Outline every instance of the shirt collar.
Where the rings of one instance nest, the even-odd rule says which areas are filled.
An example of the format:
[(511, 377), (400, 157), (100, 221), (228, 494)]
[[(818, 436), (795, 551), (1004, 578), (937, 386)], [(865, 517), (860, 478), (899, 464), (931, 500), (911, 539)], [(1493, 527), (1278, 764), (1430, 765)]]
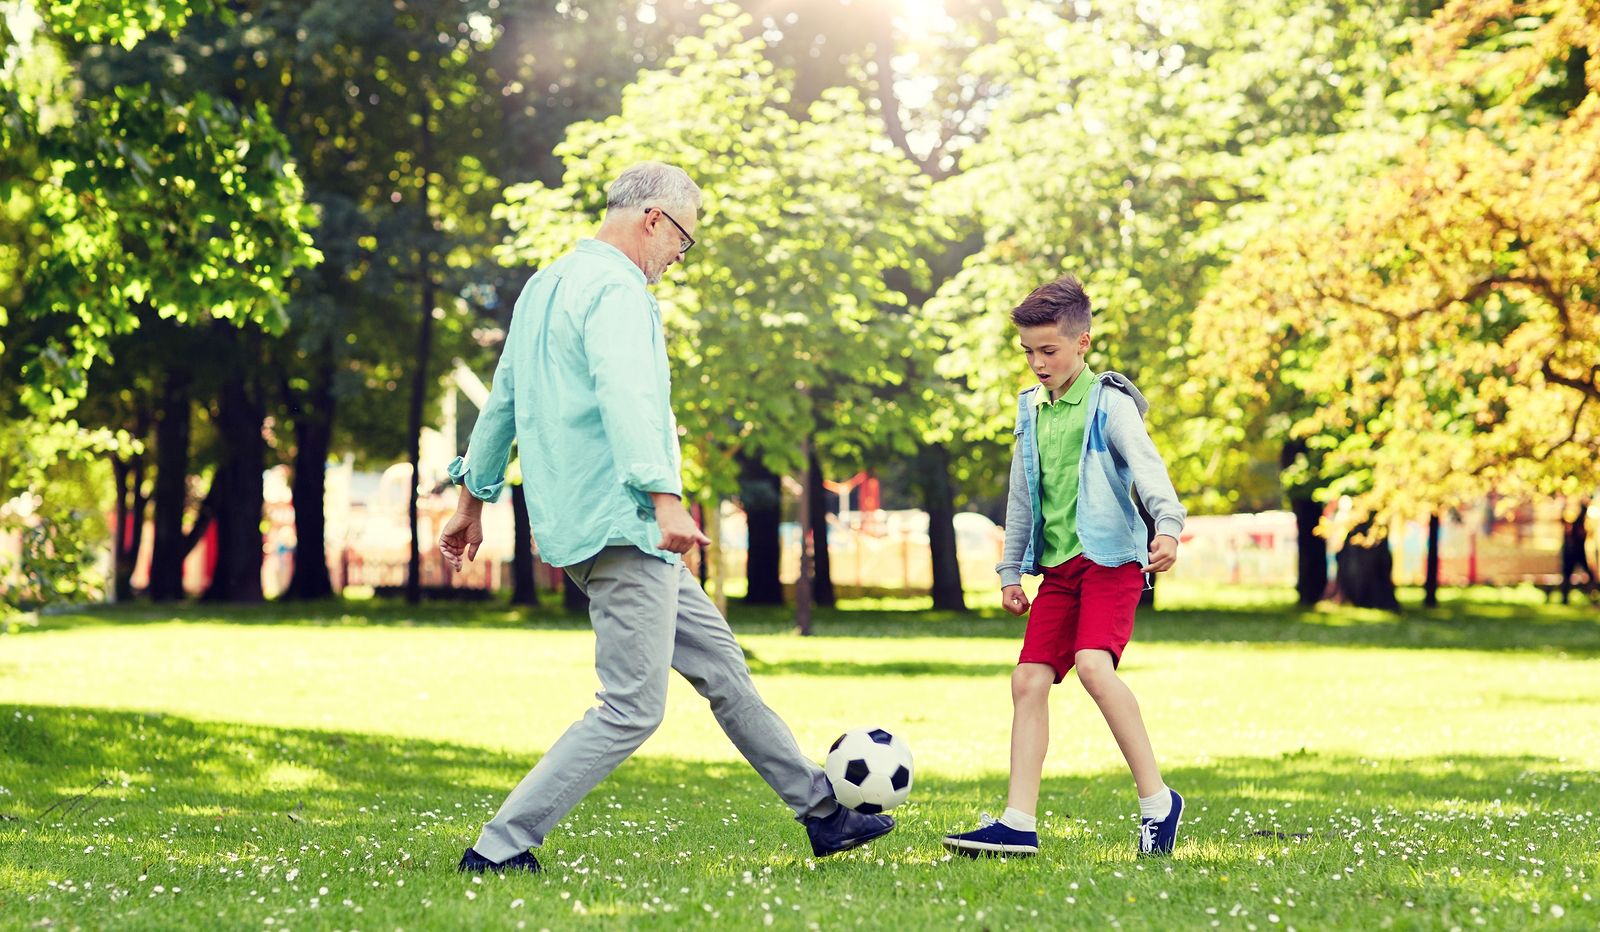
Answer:
[(647, 280), (642, 270), (622, 251), (611, 244), (592, 238), (584, 238), (577, 243), (576, 251), (614, 262), (626, 267), (638, 280), (642, 284), (646, 284)]
[[(1079, 376), (1058, 401), (1063, 401), (1074, 405), (1081, 404), (1085, 399), (1096, 376), (1086, 365)], [(1033, 403), (1036, 408), (1055, 403), (1049, 400), (1049, 391), (1042, 384), (1035, 393)]]

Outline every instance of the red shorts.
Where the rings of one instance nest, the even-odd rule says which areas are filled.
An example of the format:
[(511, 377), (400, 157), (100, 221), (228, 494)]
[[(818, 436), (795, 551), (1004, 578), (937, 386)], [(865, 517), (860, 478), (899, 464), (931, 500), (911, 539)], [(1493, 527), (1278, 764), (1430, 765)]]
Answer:
[(1073, 665), (1076, 651), (1099, 649), (1111, 653), (1115, 667), (1130, 639), (1137, 606), (1144, 587), (1144, 575), (1137, 561), (1108, 569), (1079, 554), (1058, 567), (1043, 568), (1043, 581), (1031, 607), (1018, 663), (1039, 663), (1051, 666), (1056, 674), (1055, 682), (1060, 683)]

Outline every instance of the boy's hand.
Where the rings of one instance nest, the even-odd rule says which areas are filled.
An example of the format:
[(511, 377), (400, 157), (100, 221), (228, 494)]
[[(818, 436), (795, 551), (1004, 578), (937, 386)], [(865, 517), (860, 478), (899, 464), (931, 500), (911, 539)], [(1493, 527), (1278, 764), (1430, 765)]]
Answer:
[(1149, 550), (1148, 571), (1157, 573), (1169, 570), (1176, 562), (1178, 543), (1175, 538), (1163, 534), (1155, 537)]
[(1026, 613), (1031, 605), (1021, 586), (1014, 585), (1002, 587), (1002, 604), (1005, 610), (1014, 615), (1020, 616)]

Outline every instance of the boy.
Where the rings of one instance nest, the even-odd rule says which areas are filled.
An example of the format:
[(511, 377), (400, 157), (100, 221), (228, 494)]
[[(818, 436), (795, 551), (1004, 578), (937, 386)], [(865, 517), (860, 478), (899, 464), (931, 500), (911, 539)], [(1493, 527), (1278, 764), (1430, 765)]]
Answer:
[[(1076, 665), (1079, 680), (1101, 710), (1136, 780), (1141, 818), (1138, 855), (1169, 854), (1174, 847), (1184, 799), (1163, 782), (1135, 697), (1115, 672), (1129, 639), (1146, 572), (1163, 572), (1173, 565), (1186, 514), (1142, 421), (1148, 403), (1128, 379), (1117, 373), (1093, 374), (1085, 364), (1090, 345), (1091, 306), (1078, 280), (1070, 275), (1038, 288), (1010, 314), (1031, 369), (1041, 383), (1020, 393), (1007, 515), (1004, 559), (998, 566), (1004, 608), (1015, 615), (1030, 614), (1012, 683), (1014, 709), (1007, 808), (998, 821), (984, 814), (978, 829), (944, 837), (944, 846), (959, 854), (1029, 856), (1038, 853), (1035, 812), (1048, 740), (1048, 691)], [(1146, 530), (1131, 497), (1132, 488), (1155, 519), (1156, 537), (1146, 550)], [(1032, 608), (1020, 585), (1021, 573), (1044, 575)]]

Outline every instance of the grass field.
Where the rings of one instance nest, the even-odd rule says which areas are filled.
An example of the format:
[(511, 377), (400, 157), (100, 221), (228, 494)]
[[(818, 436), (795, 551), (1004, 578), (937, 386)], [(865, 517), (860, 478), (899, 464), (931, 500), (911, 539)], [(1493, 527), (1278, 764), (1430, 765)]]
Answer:
[(1397, 617), (1342, 609), (1302, 614), (1258, 597), (1210, 608), (1196, 592), (1140, 622), (1122, 671), (1140, 698), (1169, 782), (1191, 801), (1176, 858), (1136, 861), (1133, 786), (1094, 707), (1070, 679), (1053, 699), (1052, 744), (1040, 808), (1043, 855), (1025, 862), (950, 860), (937, 838), (1003, 806), (1011, 670), (1022, 623), (991, 609), (964, 617), (862, 604), (820, 616), (816, 638), (794, 638), (783, 613), (735, 607), (734, 619), (764, 694), (817, 757), (846, 726), (879, 722), (904, 734), (917, 755), (917, 785), (894, 834), (856, 853), (816, 862), (787, 810), (737, 757), (694, 692), (675, 681), (665, 726), (549, 838), (542, 876), (463, 878), (452, 871), (463, 847), (537, 756), (593, 700), (592, 639), (582, 618), (484, 607), (345, 603), (243, 610), (127, 608), (51, 618), (0, 639), (0, 928), (522, 928), (699, 926), (746, 927), (1501, 928), (1600, 927), (1600, 611), (1467, 599)]

